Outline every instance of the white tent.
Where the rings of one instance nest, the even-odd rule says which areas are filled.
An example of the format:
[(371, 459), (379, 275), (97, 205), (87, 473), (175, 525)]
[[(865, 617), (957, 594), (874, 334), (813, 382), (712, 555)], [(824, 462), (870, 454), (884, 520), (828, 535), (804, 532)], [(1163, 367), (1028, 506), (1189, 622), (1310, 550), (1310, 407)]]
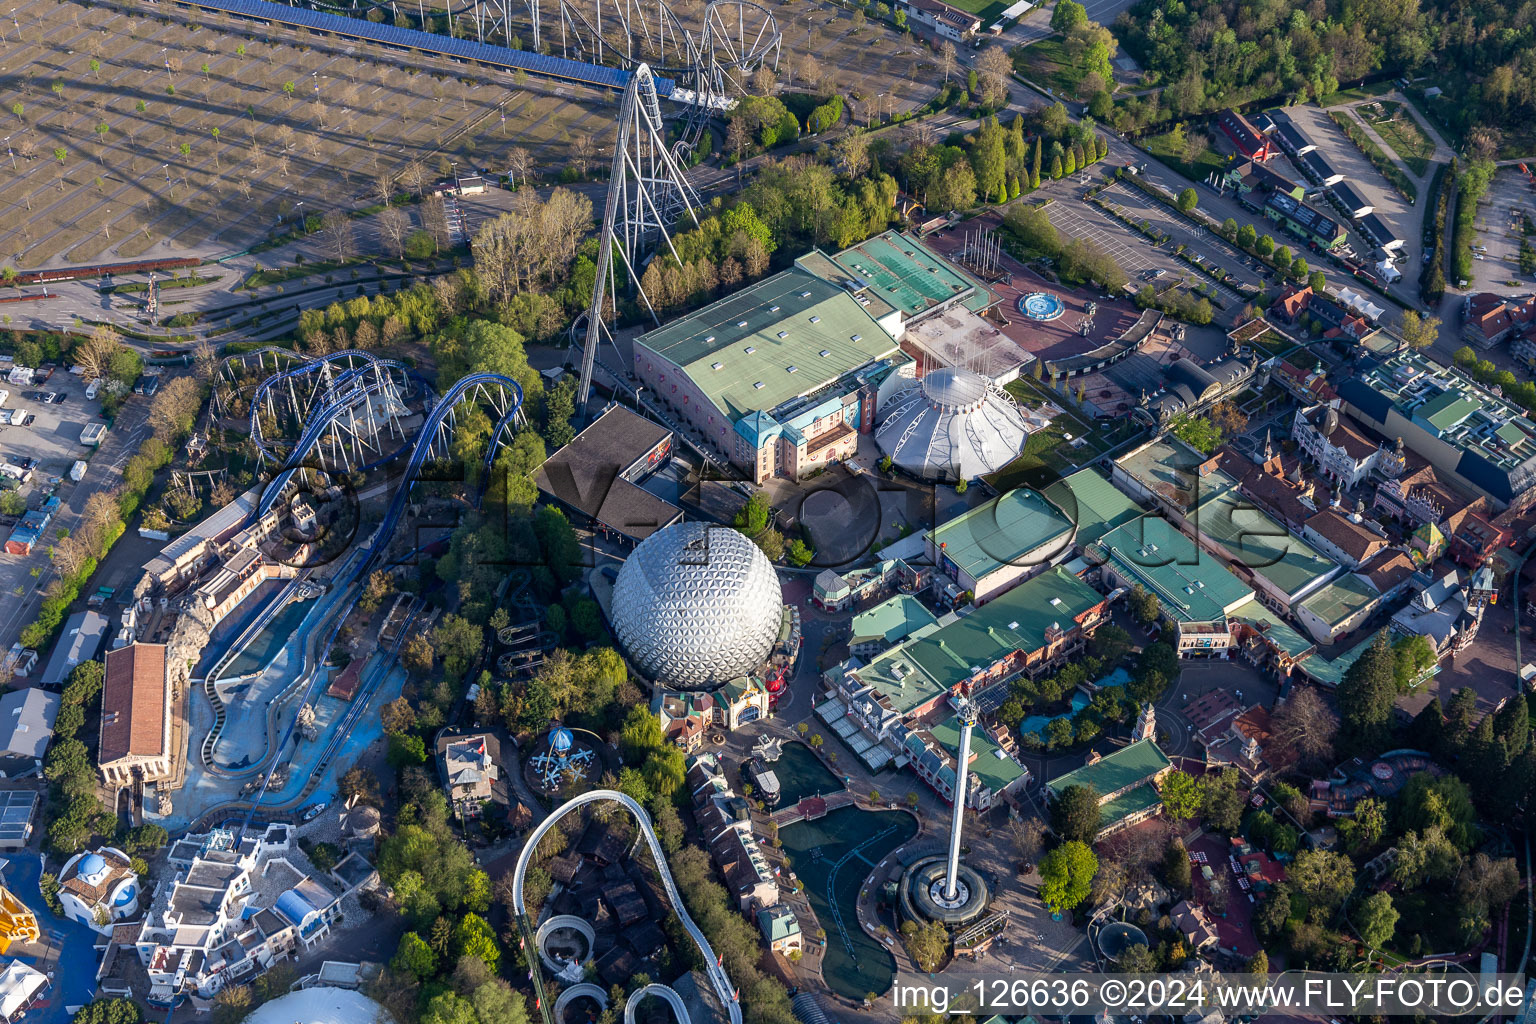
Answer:
[(17, 1019), (41, 989), (47, 986), (48, 980), (44, 974), (18, 961), (12, 961), (0, 974), (0, 1020), (10, 1021)]
[(1402, 274), (1390, 260), (1387, 260), (1377, 264), (1377, 270), (1385, 283), (1391, 284), (1401, 280)]
[[(1381, 307), (1375, 305), (1358, 293), (1348, 288), (1339, 291), (1337, 298), (1339, 302), (1371, 321), (1377, 321), (1386, 311)], [(1402, 276), (1393, 269), (1396, 276), (1387, 280), (1394, 280)], [(1390, 260), (1384, 265), (1391, 267)]]

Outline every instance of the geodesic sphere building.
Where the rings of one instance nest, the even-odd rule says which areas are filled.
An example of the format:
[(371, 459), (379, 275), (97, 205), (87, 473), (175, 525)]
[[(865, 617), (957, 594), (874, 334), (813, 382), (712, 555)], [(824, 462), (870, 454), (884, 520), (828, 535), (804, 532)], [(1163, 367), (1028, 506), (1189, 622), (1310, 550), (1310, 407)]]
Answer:
[(879, 447), (902, 471), (926, 481), (967, 481), (997, 471), (1020, 454), (1030, 432), (1023, 412), (1006, 393), (983, 374), (957, 367), (936, 368), (889, 398), (881, 412), (875, 438)]
[(661, 529), (638, 545), (619, 571), (614, 587), (611, 614), (617, 639), (641, 673), (660, 684), (677, 689), (707, 689), (754, 672), (764, 664), (779, 634), (783, 613), (783, 593), (772, 564), (753, 542), (734, 529), (684, 521)]

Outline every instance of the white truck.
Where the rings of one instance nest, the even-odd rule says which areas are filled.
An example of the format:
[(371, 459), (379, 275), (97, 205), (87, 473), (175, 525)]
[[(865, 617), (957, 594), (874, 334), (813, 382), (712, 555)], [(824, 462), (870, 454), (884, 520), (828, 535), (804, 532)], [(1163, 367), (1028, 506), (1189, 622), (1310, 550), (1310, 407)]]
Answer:
[(87, 462), (78, 460), (73, 463), (69, 474), (71, 479), (77, 482), (83, 479), (87, 470)]
[(102, 385), (102, 378), (99, 377), (92, 380), (86, 387), (85, 392), (85, 396), (87, 400), (94, 400), (97, 396)]

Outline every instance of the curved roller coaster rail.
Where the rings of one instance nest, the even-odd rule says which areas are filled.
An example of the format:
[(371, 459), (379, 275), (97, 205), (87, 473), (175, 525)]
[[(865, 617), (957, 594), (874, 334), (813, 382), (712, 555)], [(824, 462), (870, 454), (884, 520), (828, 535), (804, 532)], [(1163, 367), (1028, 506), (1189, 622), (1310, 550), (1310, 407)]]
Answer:
[[(524, 892), (526, 876), (534, 852), (543, 836), (565, 816), (585, 805), (598, 802), (618, 804), (630, 812), (636, 821), (650, 850), (654, 864), (674, 913), (702, 955), (709, 980), (722, 1004), (726, 1007), (731, 1024), (742, 1024), (742, 1013), (738, 996), (717, 955), (702, 932), (689, 915), (677, 889), (660, 844), (647, 813), (640, 804), (626, 794), (611, 790), (595, 790), (579, 795), (557, 808), (536, 827), (526, 841), (516, 863), (513, 879), (513, 909), (524, 938), (524, 947), (530, 964), (536, 964), (538, 959), (533, 927), (529, 921)], [(556, 1024), (539, 969), (536, 965), (530, 971), (545, 1024)]]
[[(475, 373), (460, 379), (427, 411), (411, 445), (404, 473), (395, 487), (380, 524), (358, 554), (351, 556), (329, 584), (346, 594), (337, 605), (326, 639), (316, 650), (329, 650), (359, 595), (354, 584), (368, 577), (386, 552), (409, 500), (411, 490), (429, 459), (449, 454), (449, 439), (458, 406), (464, 402), (487, 402), (503, 420), (520, 408), (524, 397), (520, 386), (513, 379), (496, 373)], [(409, 631), (409, 624), (397, 634), (396, 641), (331, 734), (327, 746), (300, 799), (308, 796), (322, 779), (334, 753), (362, 713), (374, 688), (388, 673), (396, 653)], [(251, 517), (253, 521), (271, 509), (299, 463), (323, 434), (326, 422), (347, 413), (348, 408), (339, 398), (318, 410), (289, 459), (288, 466), (268, 488)], [(247, 811), (246, 825), (265, 797), (279, 759), (273, 758)], [(275, 750), (286, 750), (297, 727), (296, 720), (289, 724)], [(324, 674), (317, 672), (303, 699), (313, 704), (317, 685), (324, 681)], [(492, 459), (502, 439), (494, 433), (487, 443)]]

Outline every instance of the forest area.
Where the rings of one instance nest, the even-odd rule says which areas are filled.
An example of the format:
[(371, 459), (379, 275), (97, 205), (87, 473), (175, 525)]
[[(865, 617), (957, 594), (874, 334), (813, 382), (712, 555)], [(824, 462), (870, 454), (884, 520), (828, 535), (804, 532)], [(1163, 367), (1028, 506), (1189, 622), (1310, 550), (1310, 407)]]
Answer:
[(1147, 85), (1162, 87), (1119, 108), (1116, 119), (1131, 128), (1262, 100), (1299, 103), (1326, 97), (1373, 75), (1426, 76), (1425, 85), (1438, 85), (1445, 94), (1432, 101), (1431, 113), (1453, 133), (1489, 153), (1528, 135), (1536, 125), (1536, 4), (1494, 0), (1470, 6), (1438, 0), (1363, 0), (1351, 3), (1323, 0), (1143, 0), (1119, 18), (1113, 27), (1122, 45), (1145, 68)]

